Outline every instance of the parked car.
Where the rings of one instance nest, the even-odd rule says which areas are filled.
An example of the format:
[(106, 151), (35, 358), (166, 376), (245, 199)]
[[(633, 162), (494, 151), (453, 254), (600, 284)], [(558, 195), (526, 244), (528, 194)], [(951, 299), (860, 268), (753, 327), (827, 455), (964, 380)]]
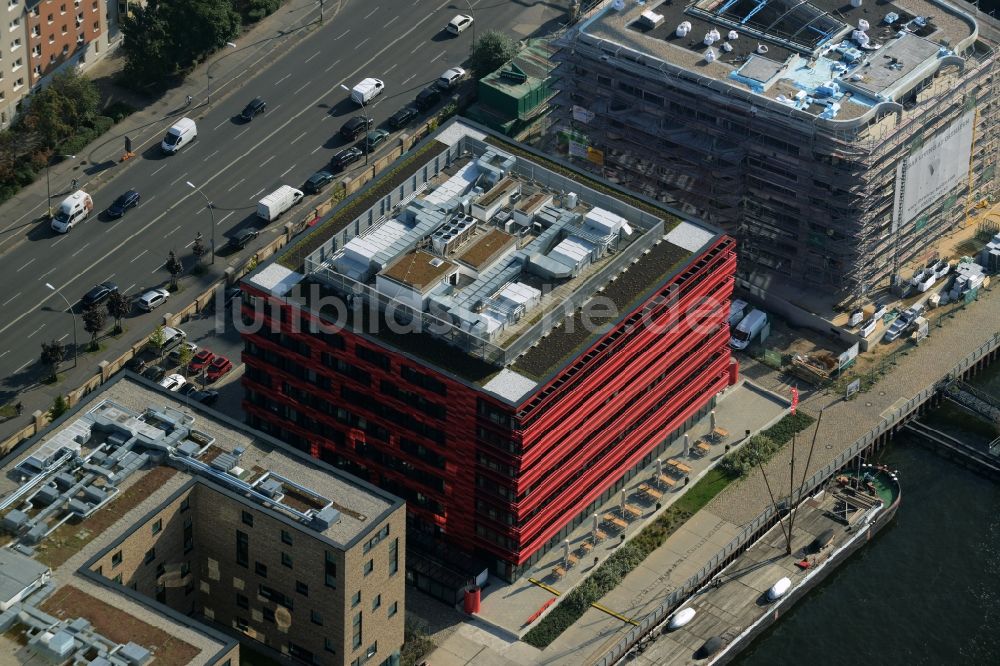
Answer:
[(171, 352), (179, 348), (186, 340), (186, 334), (183, 330), (171, 327), (162, 327), (163, 339), (163, 344), (159, 351), (160, 354)]
[(128, 209), (135, 207), (139, 204), (140, 198), (140, 194), (135, 189), (130, 189), (115, 200), (108, 208), (105, 213), (108, 218), (115, 219), (123, 217)]
[(200, 372), (210, 364), (215, 357), (214, 353), (207, 349), (201, 349), (191, 360), (188, 366), (189, 373), (196, 374)]
[(258, 237), (259, 231), (254, 228), (250, 227), (241, 230), (233, 236), (229, 238), (228, 245), (232, 250), (242, 250), (252, 241)]
[(215, 382), (230, 371), (233, 366), (232, 362), (227, 358), (222, 356), (216, 356), (209, 365), (206, 374), (207, 382)]
[(142, 310), (151, 311), (164, 303), (169, 297), (169, 292), (163, 288), (156, 288), (146, 292), (140, 296), (136, 302), (138, 308)]
[(142, 373), (142, 377), (143, 377), (152, 381), (159, 382), (166, 374), (166, 369), (158, 365), (154, 365), (146, 368)]
[(84, 309), (99, 306), (108, 300), (112, 294), (118, 292), (118, 288), (116, 284), (109, 282), (105, 282), (99, 284), (94, 287), (83, 296), (81, 300), (81, 304)]
[(351, 147), (342, 150), (335, 154), (331, 160), (331, 168), (337, 171), (341, 171), (351, 164), (363, 158), (364, 154), (358, 147)]
[(420, 92), (415, 99), (415, 105), (420, 111), (425, 112), (434, 107), (441, 100), (441, 93), (439, 89), (434, 86), (429, 86)]
[(308, 178), (303, 187), (305, 193), (314, 194), (319, 193), (331, 183), (334, 177), (333, 174), (327, 171), (317, 171)]
[(198, 353), (199, 349), (198, 345), (190, 342), (184, 341), (171, 351), (169, 356), (170, 360), (176, 363), (180, 361), (184, 349), (189, 351), (192, 358)]
[(349, 141), (354, 141), (365, 132), (374, 126), (374, 121), (364, 116), (354, 116), (346, 122), (340, 129), (340, 133), (343, 138)]
[(169, 391), (176, 392), (187, 383), (186, 379), (180, 374), (175, 373), (167, 376), (160, 380), (159, 385)]
[(213, 389), (193, 391), (190, 395), (191, 399), (206, 405), (211, 405), (218, 401), (219, 396), (219, 392)]
[(248, 103), (239, 116), (245, 121), (251, 121), (256, 116), (265, 112), (267, 106), (266, 102), (259, 97), (256, 97)]
[(366, 145), (369, 151), (373, 151), (387, 139), (389, 135), (389, 132), (383, 129), (376, 129), (369, 132), (366, 137)]
[(470, 15), (458, 14), (447, 24), (446, 31), (453, 35), (458, 35), (470, 27), (474, 23), (474, 18)]
[(438, 87), (444, 91), (447, 91), (455, 87), (466, 76), (466, 71), (460, 67), (452, 67), (445, 71), (437, 81)]
[(883, 338), (883, 342), (891, 342), (895, 340), (904, 333), (923, 311), (923, 306), (919, 305), (915, 305), (902, 312), (892, 323)]
[(418, 114), (418, 110), (412, 106), (407, 106), (393, 114), (388, 120), (388, 125), (395, 130), (399, 130), (407, 126)]

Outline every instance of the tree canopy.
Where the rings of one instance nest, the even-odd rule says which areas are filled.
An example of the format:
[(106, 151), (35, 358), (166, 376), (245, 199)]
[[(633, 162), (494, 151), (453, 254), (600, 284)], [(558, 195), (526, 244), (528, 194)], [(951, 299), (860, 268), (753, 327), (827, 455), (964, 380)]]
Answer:
[(480, 79), (498, 69), (511, 60), (517, 54), (517, 42), (510, 36), (498, 30), (488, 30), (478, 38), (474, 45), (470, 61), (470, 66), (475, 78)]

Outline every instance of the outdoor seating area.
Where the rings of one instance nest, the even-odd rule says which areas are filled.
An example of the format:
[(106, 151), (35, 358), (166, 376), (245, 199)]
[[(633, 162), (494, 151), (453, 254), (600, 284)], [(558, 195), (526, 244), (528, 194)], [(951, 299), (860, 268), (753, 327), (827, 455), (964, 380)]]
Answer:
[(678, 472), (684, 475), (688, 475), (692, 472), (692, 468), (689, 466), (675, 459), (669, 459), (666, 464)]
[(711, 445), (704, 440), (699, 439), (695, 443), (691, 450), (691, 454), (698, 457), (702, 457), (711, 453)]

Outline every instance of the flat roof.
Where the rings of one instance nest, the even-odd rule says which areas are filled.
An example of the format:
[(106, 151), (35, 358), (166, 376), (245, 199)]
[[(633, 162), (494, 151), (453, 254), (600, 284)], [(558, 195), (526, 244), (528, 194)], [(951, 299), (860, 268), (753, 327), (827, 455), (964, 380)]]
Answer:
[(420, 250), (403, 255), (379, 275), (422, 291), (454, 270), (455, 264)]
[(487, 265), (504, 251), (515, 245), (516, 241), (515, 237), (501, 230), (493, 228), (471, 241), (468, 247), (455, 257), (456, 261), (464, 262), (474, 268), (479, 269)]
[[(642, 4), (626, 2), (620, 11), (610, 3), (580, 25), (579, 34), (586, 40), (596, 40), (606, 57), (632, 59), (623, 49), (676, 66), (699, 77), (709, 77), (821, 117), (854, 117), (872, 107), (881, 96), (892, 99), (918, 84), (920, 76), (908, 76), (942, 59), (953, 48), (976, 34), (974, 19), (959, 6), (948, 5), (938, 0), (897, 0), (861, 3), (857, 8), (842, 0), (696, 0), (659, 0)], [(885, 53), (895, 56), (903, 67), (884, 68)], [(820, 88), (832, 79), (842, 88), (828, 95)], [(861, 38), (854, 33), (862, 20), (868, 23)], [(643, 15), (661, 17), (655, 24)], [(810, 99), (793, 97), (800, 90)], [(787, 85), (772, 90), (775, 83)]]
[(39, 579), (49, 568), (25, 555), (6, 548), (0, 548), (0, 602), (6, 602), (19, 594)]

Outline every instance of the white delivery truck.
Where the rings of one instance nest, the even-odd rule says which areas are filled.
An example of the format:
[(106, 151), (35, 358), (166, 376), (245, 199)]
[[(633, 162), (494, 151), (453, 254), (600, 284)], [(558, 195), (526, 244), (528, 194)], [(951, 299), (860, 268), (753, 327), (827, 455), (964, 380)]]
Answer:
[(384, 88), (384, 81), (374, 78), (365, 78), (352, 89), (351, 94), (351, 99), (356, 103), (360, 105), (366, 104), (383, 92)]
[(733, 349), (737, 350), (741, 350), (746, 348), (754, 338), (761, 334), (768, 322), (767, 314), (758, 309), (754, 309), (740, 321), (738, 325), (733, 331), (730, 344)]
[(179, 151), (182, 147), (195, 140), (197, 136), (197, 130), (196, 123), (191, 119), (185, 117), (170, 127), (161, 143), (161, 151), (166, 154), (174, 154)]
[(86, 219), (89, 215), (93, 208), (93, 202), (91, 196), (82, 190), (77, 190), (61, 202), (51, 221), (51, 228), (58, 233), (67, 233), (78, 223)]
[(275, 220), (297, 203), (304, 197), (303, 192), (287, 185), (283, 185), (275, 191), (267, 195), (258, 202), (257, 214), (259, 218), (267, 222), (271, 222)]

